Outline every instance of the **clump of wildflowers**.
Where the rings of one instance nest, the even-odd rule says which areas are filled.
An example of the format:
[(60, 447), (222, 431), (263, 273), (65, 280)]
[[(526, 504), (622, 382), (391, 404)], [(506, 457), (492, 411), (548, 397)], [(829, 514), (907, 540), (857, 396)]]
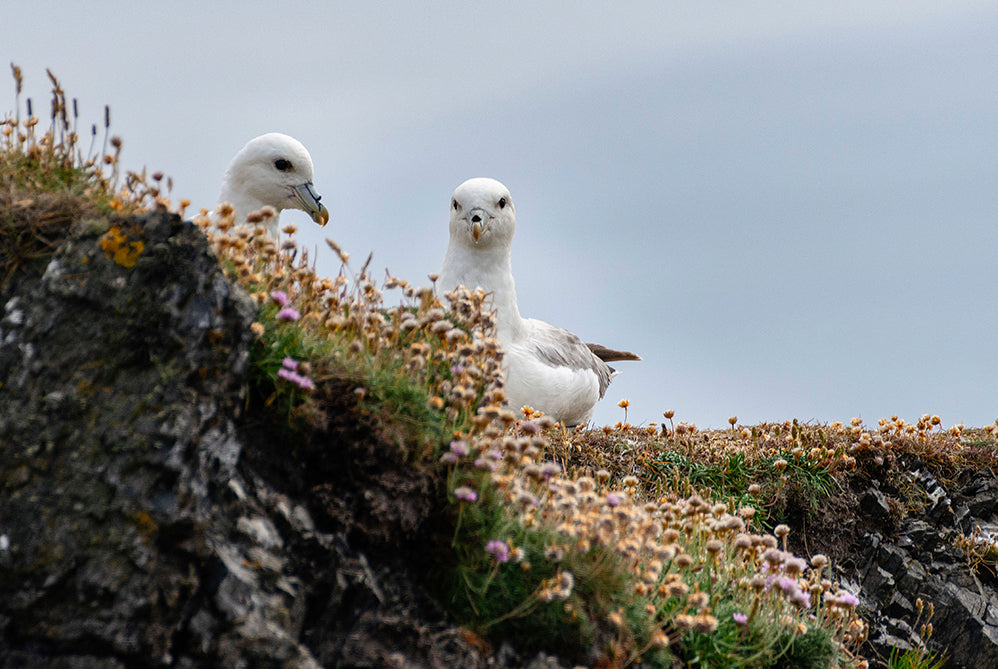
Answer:
[(277, 373), (278, 377), (288, 381), (295, 385), (299, 388), (305, 390), (314, 390), (316, 386), (313, 380), (299, 372), (299, 363), (292, 358), (287, 357), (283, 360), (281, 369)]

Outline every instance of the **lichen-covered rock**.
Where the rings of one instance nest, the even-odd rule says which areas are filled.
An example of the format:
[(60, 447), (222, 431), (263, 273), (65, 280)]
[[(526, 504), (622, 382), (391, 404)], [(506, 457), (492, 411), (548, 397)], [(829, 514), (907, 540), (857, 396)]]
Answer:
[[(249, 296), (226, 281), (199, 230), (172, 215), (158, 212), (114, 227), (98, 222), (75, 230), (51, 260), (42, 276), (7, 287), (0, 326), (0, 455), (2, 461), (0, 528), (6, 546), (0, 593), (0, 628), (11, 664), (40, 664), (47, 658), (88, 658), (108, 663), (182, 664), (188, 660), (280, 659), (306, 666), (315, 662), (295, 638), (303, 602), (301, 585), (282, 571), (273, 529), (255, 531), (253, 511), (231, 488), (241, 448), (234, 421), (243, 391), (250, 323), (256, 310)], [(129, 238), (134, 257), (123, 257), (105, 243), (115, 234)]]
[(553, 657), (522, 658), (507, 644), (490, 658), (488, 650), (449, 622), (426, 591), (425, 571), (433, 560), (423, 548), (440, 516), (441, 482), (400, 462), (394, 448), (356, 414), (352, 385), (325, 384), (327, 404), (344, 410), (306, 440), (288, 440), (286, 432), (244, 414), (256, 406), (245, 393), (254, 301), (226, 280), (200, 231), (171, 214), (153, 213), (122, 222), (77, 222), (39, 277), (24, 273), (2, 288), (0, 320), (0, 667), (240, 666), (245, 667), (560, 667)]

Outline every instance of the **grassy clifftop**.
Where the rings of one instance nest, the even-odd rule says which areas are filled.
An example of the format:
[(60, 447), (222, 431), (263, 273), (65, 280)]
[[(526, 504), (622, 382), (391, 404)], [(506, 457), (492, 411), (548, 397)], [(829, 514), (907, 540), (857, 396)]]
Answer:
[[(531, 410), (503, 406), (501, 358), (486, 295), (477, 290), (442, 295), (394, 276), (376, 280), (366, 262), (358, 268), (332, 239), (328, 246), (343, 262), (337, 277), (318, 276), (294, 240), (295, 226), (285, 226), (280, 241), (266, 236), (266, 209), (248, 226), (236, 225), (224, 206), (211, 218), (205, 210), (194, 218), (230, 281), (254, 299), (243, 413), (238, 417), (246, 438), (261, 441), (259, 466), (303, 482), (337, 532), (367, 523), (367, 538), (385, 521), (382, 551), (395, 531), (424, 546), (416, 570), (435, 602), (485, 656), (505, 640), (529, 652), (553, 652), (570, 666), (867, 667), (870, 610), (842, 582), (837, 566), (864, 528), (848, 522), (859, 510), (855, 492), (875, 480), (889, 491), (879, 531), (926, 506), (925, 496), (907, 477), (913, 463), (944, 484), (969, 471), (994, 470), (997, 427), (944, 429), (938, 417), (824, 424), (783, 423), (743, 426), (732, 416), (730, 430), (701, 430), (666, 411), (661, 424), (630, 426), (623, 402), (621, 423), (600, 429), (567, 430)], [(126, 218), (137, 211), (174, 210), (163, 175), (118, 174), (118, 139), (97, 136), (85, 150), (64, 93), (52, 75), (53, 114), (47, 131), (27, 109), (3, 121), (0, 145), (0, 293), (7, 299), (20, 277), (41, 275), (74, 226), (91, 226), (99, 253), (127, 271), (143, 261), (147, 237)], [(933, 666), (931, 608), (919, 605), (909, 650), (880, 660), (893, 666)], [(970, 570), (994, 566), (995, 544), (965, 532), (962, 547)], [(331, 460), (340, 475), (369, 486), (344, 493), (316, 476)], [(365, 494), (387, 509), (366, 519), (344, 511)], [(335, 452), (333, 435), (353, 444)], [(420, 497), (420, 511), (408, 509), (412, 496)]]

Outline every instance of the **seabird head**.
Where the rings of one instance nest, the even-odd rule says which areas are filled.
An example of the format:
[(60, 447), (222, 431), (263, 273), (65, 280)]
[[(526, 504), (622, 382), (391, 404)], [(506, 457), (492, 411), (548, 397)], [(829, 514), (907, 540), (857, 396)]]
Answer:
[(221, 199), (230, 201), (260, 203), (258, 208), (269, 204), (278, 210), (293, 208), (305, 211), (322, 227), (329, 221), (329, 213), (313, 185), (313, 164), (309, 153), (301, 143), (290, 136), (279, 133), (268, 133), (255, 138), (246, 144), (233, 158), (226, 172)]
[(451, 238), (465, 241), (471, 246), (483, 248), (495, 245), (510, 245), (515, 229), (515, 210), (508, 190), (501, 182), (488, 178), (473, 178), (462, 183), (454, 192), (451, 199), (450, 228)]

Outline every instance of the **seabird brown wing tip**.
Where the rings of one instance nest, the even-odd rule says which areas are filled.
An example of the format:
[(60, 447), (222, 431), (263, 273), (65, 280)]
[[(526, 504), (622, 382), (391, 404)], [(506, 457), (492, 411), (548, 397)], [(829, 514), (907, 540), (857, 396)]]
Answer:
[(643, 358), (634, 353), (626, 351), (621, 351), (608, 348), (599, 344), (587, 343), (587, 345), (593, 354), (605, 362), (622, 361), (639, 361)]

